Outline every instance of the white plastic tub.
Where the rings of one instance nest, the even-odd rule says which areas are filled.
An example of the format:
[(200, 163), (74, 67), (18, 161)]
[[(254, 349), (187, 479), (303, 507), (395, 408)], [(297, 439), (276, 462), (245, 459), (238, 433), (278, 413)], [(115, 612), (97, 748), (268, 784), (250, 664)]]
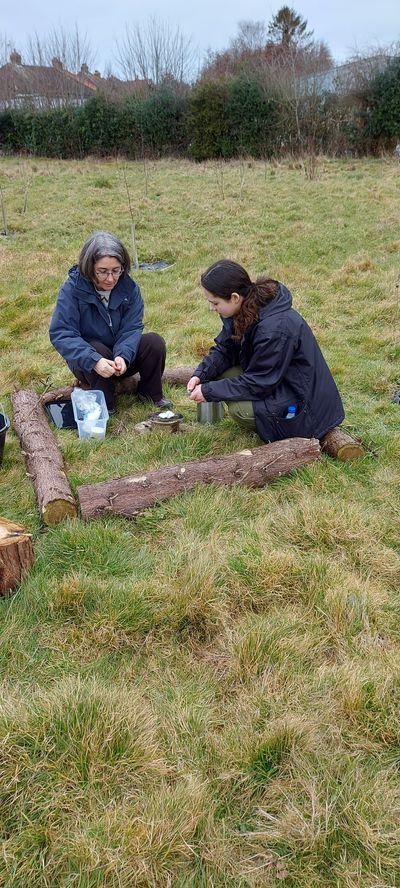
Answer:
[(77, 424), (79, 437), (83, 438), (104, 439), (106, 432), (107, 423), (109, 416), (104, 394), (101, 390), (92, 390), (86, 391), (79, 388), (74, 388), (71, 394), (71, 398), (74, 416)]

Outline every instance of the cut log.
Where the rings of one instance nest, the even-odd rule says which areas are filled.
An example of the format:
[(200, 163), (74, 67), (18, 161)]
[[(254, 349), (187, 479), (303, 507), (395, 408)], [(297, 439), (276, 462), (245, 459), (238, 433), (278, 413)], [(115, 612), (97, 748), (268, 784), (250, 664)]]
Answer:
[(65, 401), (71, 399), (71, 394), (76, 385), (70, 385), (51, 391), (47, 391), (40, 396), (40, 403), (45, 404), (54, 401)]
[[(162, 378), (163, 382), (173, 386), (186, 386), (193, 373), (193, 368), (182, 366), (165, 369)], [(66, 400), (70, 398), (75, 385), (70, 385), (58, 389), (46, 392), (41, 395), (40, 399), (43, 404), (53, 401), (62, 400)], [(137, 390), (138, 382), (140, 378), (138, 373), (130, 377), (123, 377), (116, 382), (116, 392), (120, 394), (135, 394)]]
[[(162, 376), (162, 380), (163, 382), (173, 386), (186, 386), (193, 373), (193, 369), (189, 367), (181, 366), (173, 368), (166, 368)], [(116, 388), (117, 394), (121, 393), (136, 394), (138, 384), (140, 377), (138, 373), (130, 377), (123, 377), (117, 381)]]
[(320, 443), (323, 451), (335, 458), (344, 461), (360, 458), (365, 455), (365, 451), (363, 445), (358, 441), (353, 438), (339, 427), (335, 427), (322, 438)]
[(0, 594), (2, 595), (16, 588), (28, 573), (34, 560), (34, 553), (30, 534), (20, 525), (12, 522), (5, 518), (0, 517)]
[(104, 515), (114, 514), (132, 518), (156, 503), (190, 490), (200, 483), (223, 485), (233, 485), (240, 484), (255, 488), (263, 486), (273, 479), (289, 473), (296, 468), (318, 460), (321, 452), (318, 439), (291, 438), (225, 456), (204, 458), (137, 475), (114, 479), (99, 483), (82, 485), (77, 489), (83, 518), (88, 519)]
[(63, 459), (54, 436), (48, 424), (46, 416), (38, 395), (30, 390), (19, 390), (12, 395), (13, 413), (13, 427), (19, 438), (26, 461), (29, 476), (33, 484), (41, 517), (44, 523), (51, 526), (68, 517), (77, 517), (77, 508), (64, 470)]
[(165, 382), (171, 385), (180, 386), (186, 386), (189, 380), (194, 373), (194, 369), (190, 367), (182, 366), (171, 368), (165, 368), (162, 378)]

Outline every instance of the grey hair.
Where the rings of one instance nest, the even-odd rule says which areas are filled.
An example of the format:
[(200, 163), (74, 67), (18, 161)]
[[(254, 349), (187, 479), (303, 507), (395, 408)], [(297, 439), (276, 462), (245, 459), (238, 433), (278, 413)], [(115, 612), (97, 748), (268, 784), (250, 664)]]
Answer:
[(125, 273), (130, 271), (131, 264), (129, 255), (125, 247), (119, 239), (114, 235), (105, 231), (94, 231), (86, 240), (79, 254), (78, 265), (79, 271), (81, 275), (91, 281), (93, 281), (95, 275), (94, 266), (97, 261), (107, 256), (114, 257), (119, 261)]

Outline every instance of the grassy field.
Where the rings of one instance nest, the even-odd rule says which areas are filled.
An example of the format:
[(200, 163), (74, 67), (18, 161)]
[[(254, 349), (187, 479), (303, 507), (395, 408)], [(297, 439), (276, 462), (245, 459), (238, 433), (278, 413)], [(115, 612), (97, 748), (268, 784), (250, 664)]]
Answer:
[[(69, 382), (69, 371), (49, 343), (47, 329), (57, 292), (88, 233), (95, 228), (111, 229), (129, 245), (131, 220), (125, 179), (130, 192), (140, 262), (168, 258), (174, 266), (160, 274), (136, 273), (146, 304), (146, 327), (166, 336), (169, 366), (196, 364), (220, 328), (217, 316), (207, 310), (199, 285), (200, 271), (223, 255), (242, 262), (252, 275), (265, 271), (290, 286), (296, 306), (313, 327), (341, 391), (346, 409), (345, 427), (366, 442), (366, 458), (347, 465), (327, 458), (261, 490), (202, 488), (153, 508), (136, 520), (71, 521), (44, 531), (16, 436), (9, 431), (0, 476), (0, 514), (23, 523), (33, 534), (36, 558), (32, 571), (15, 596), (0, 602), (1, 713), (0, 718), (0, 885), (6, 888), (198, 888), (398, 888), (400, 884), (400, 555), (399, 551), (400, 409), (390, 398), (399, 387), (400, 178), (398, 161), (319, 161), (318, 179), (308, 181), (300, 164), (231, 163), (227, 166), (168, 161), (147, 165), (2, 158), (0, 179), (10, 236), (1, 238), (0, 399), (11, 416), (10, 392), (21, 386), (43, 391)], [(72, 486), (258, 444), (226, 419), (217, 427), (197, 427), (183, 436), (135, 438), (131, 428), (147, 414), (144, 406), (124, 395), (103, 442), (80, 441), (73, 431), (56, 432)], [(195, 407), (180, 388), (165, 390), (188, 421), (195, 419)]]

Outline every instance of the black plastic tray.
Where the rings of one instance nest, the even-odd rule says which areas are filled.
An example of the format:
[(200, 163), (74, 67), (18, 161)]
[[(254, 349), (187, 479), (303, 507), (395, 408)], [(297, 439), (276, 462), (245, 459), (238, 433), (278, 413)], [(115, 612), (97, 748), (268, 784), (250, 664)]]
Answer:
[(72, 403), (70, 399), (65, 400), (48, 401), (44, 406), (45, 411), (56, 427), (62, 429), (77, 429), (77, 424), (74, 417)]

